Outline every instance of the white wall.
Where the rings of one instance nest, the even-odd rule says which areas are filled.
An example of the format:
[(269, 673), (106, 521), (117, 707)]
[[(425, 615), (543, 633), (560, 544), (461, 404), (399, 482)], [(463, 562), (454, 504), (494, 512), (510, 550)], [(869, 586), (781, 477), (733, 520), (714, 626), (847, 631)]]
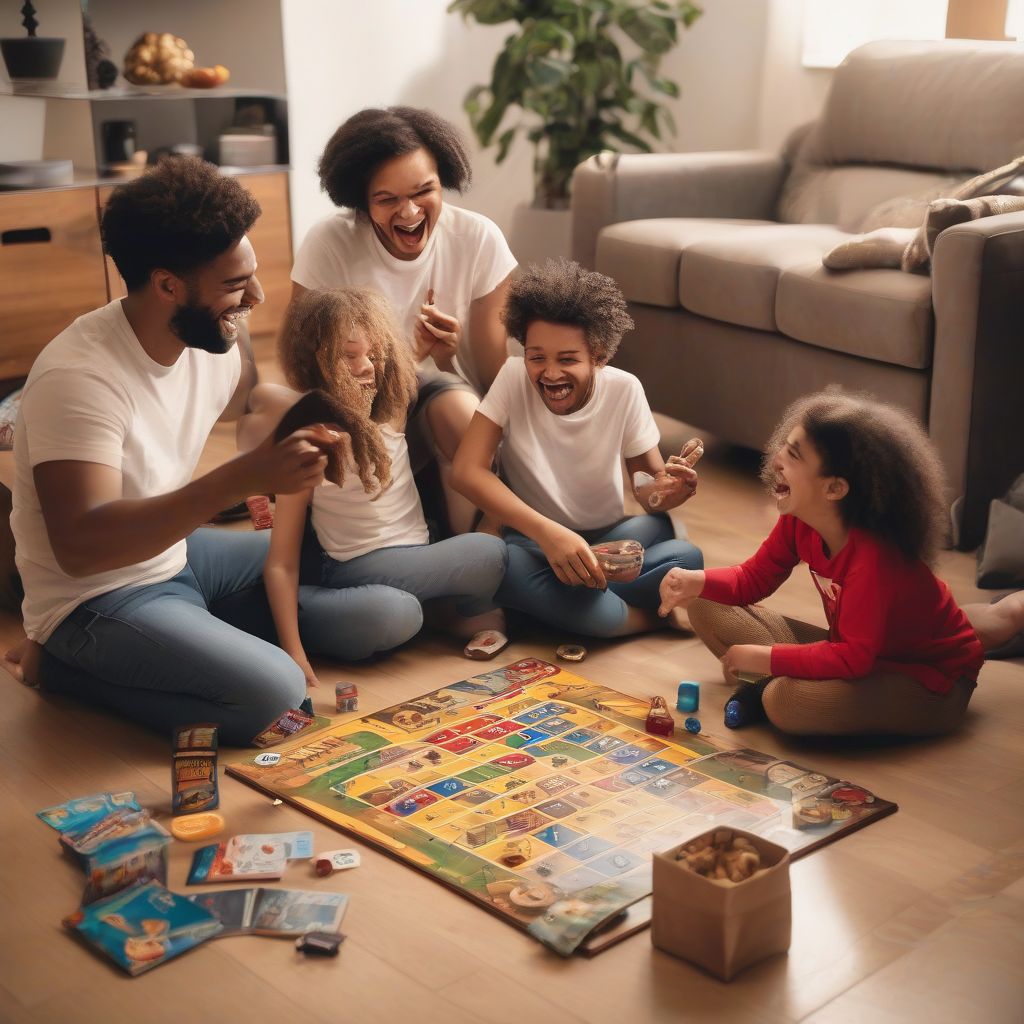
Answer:
[[(518, 141), (502, 166), (495, 165), (492, 151), (481, 151), (472, 136), (461, 100), (472, 85), (489, 81), (491, 65), (513, 24), (493, 26), (466, 25), (458, 16), (446, 14), (446, 0), (375, 0), (371, 5), (350, 0), (282, 0), (291, 143), (293, 225), (296, 246), (311, 224), (334, 208), (320, 190), (314, 167), (328, 137), (345, 118), (364, 107), (406, 104), (431, 108), (457, 125), (467, 139), (474, 170), (474, 186), (459, 203), (486, 214), (508, 232), (515, 205), (532, 199), (532, 153), (525, 141)], [(690, 150), (745, 148), (757, 145), (766, 29), (773, 0), (706, 0), (705, 13), (681, 38), (680, 45), (664, 60), (663, 71), (680, 82), (682, 97), (670, 105), (679, 127), (676, 139), (666, 141), (665, 149)]]

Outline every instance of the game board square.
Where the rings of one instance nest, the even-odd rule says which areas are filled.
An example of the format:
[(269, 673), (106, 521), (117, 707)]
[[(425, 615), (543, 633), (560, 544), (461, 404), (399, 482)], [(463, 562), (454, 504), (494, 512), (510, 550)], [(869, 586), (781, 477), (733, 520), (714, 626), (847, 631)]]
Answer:
[(387, 812), (399, 817), (407, 817), (434, 803), (439, 799), (437, 795), (426, 790), (419, 790), (401, 798), (385, 808)]
[(560, 823), (554, 823), (534, 834), (536, 838), (557, 849), (566, 847), (583, 837), (580, 833)]
[(456, 754), (461, 754), (475, 749), (483, 745), (483, 742), (470, 736), (462, 736), (448, 742), (440, 743), (441, 748), (446, 751)]
[(587, 867), (610, 877), (624, 873), (642, 865), (645, 859), (638, 854), (621, 847), (588, 862)]
[(591, 741), (596, 738), (598, 734), (588, 729), (576, 729), (571, 732), (567, 733), (562, 737), (564, 741), (584, 746)]
[(634, 769), (652, 778), (665, 775), (677, 767), (670, 762), (659, 758), (651, 758), (636, 765)]
[(520, 870), (522, 874), (543, 881), (550, 881), (554, 876), (567, 873), (578, 868), (579, 863), (559, 852), (551, 853), (549, 847), (543, 845), (542, 849), (549, 851), (549, 856), (534, 861)]
[(580, 861), (585, 861), (602, 854), (613, 848), (616, 844), (608, 840), (595, 835), (589, 835), (562, 850), (566, 855)]
[(599, 779), (592, 783), (593, 787), (599, 789), (604, 790), (610, 793), (620, 793), (629, 789), (629, 784), (624, 782), (618, 775), (610, 778)]
[(606, 880), (606, 876), (594, 871), (587, 866), (582, 866), (570, 872), (557, 876), (554, 883), (568, 895), (579, 892)]
[(507, 735), (504, 739), (504, 744), (515, 749), (518, 749), (551, 738), (548, 734), (542, 730), (535, 728), (521, 728), (520, 731)]
[(537, 809), (554, 818), (562, 818), (570, 815), (576, 812), (577, 808), (565, 801), (556, 799), (552, 800), (536, 805)]
[(464, 782), (456, 778), (446, 778), (427, 786), (428, 790), (442, 797), (451, 797), (463, 791), (466, 787)]
[(531, 755), (520, 752), (510, 752), (495, 758), (487, 763), (497, 767), (501, 768), (507, 771), (517, 771), (534, 764), (535, 760)]
[(627, 745), (618, 748), (610, 752), (606, 755), (609, 760), (621, 765), (630, 765), (640, 761), (649, 756), (647, 752), (635, 746)]
[(574, 727), (574, 723), (560, 717), (553, 717), (543, 721), (541, 728), (550, 734), (555, 735), (570, 730)]
[(471, 806), (476, 806), (488, 802), (494, 798), (495, 794), (487, 790), (476, 787), (462, 790), (452, 798), (457, 802)]
[(618, 777), (620, 780), (630, 786), (636, 786), (648, 782), (650, 777), (634, 767), (621, 773)]
[(576, 784), (573, 780), (561, 775), (552, 775), (537, 780), (536, 785), (550, 796), (560, 795), (564, 792), (573, 788)]
[(478, 738), (491, 741), (500, 739), (521, 729), (522, 725), (518, 723), (506, 720), (501, 720), (473, 734)]
[(615, 736), (601, 736), (601, 737), (589, 743), (585, 744), (586, 748), (600, 754), (606, 754), (624, 745), (625, 741)]
[(685, 767), (680, 767), (667, 776), (674, 782), (683, 787), (688, 789), (702, 784), (708, 781), (708, 777)]

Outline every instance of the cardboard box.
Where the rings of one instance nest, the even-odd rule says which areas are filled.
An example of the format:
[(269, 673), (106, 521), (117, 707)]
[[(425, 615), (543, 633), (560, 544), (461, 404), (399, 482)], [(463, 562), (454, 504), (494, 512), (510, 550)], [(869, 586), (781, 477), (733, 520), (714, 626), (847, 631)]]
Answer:
[(789, 876), (789, 854), (784, 848), (739, 829), (715, 828), (707, 835), (729, 833), (729, 838), (742, 835), (760, 852), (762, 868), (744, 882), (722, 885), (690, 870), (677, 856), (690, 841), (653, 856), (652, 942), (657, 948), (697, 964), (726, 982), (746, 967), (789, 948), (791, 932), (791, 892)]

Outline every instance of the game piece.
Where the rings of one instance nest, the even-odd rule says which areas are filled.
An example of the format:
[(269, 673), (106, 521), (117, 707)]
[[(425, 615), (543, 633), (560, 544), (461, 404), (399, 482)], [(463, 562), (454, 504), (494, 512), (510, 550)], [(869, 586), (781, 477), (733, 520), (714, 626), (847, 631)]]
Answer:
[(298, 709), (311, 716), (315, 715), (311, 696), (306, 696), (301, 702)]
[(321, 877), (325, 877), (337, 870), (346, 870), (360, 866), (360, 855), (358, 851), (351, 849), (340, 849), (320, 853), (312, 860), (316, 874)]
[(323, 956), (336, 956), (340, 946), (345, 937), (342, 933), (332, 933), (315, 931), (306, 933), (296, 940), (295, 945), (297, 950), (306, 954), (311, 954)]
[(225, 820), (219, 812), (202, 812), (193, 815), (174, 818), (171, 823), (170, 828), (172, 835), (176, 838), (190, 843), (214, 836), (220, 833), (225, 826)]
[(273, 525), (273, 514), (270, 508), (269, 498), (264, 495), (247, 497), (245, 504), (248, 509), (255, 530), (270, 529)]
[(699, 719), (695, 717), (686, 717), (684, 724), (686, 731), (692, 734), (698, 734), (701, 730), (701, 723)]
[(581, 662), (587, 657), (587, 649), (581, 645), (575, 644), (561, 644), (556, 649), (556, 656), (561, 660), (569, 662)]
[(194, 854), (187, 880), (189, 885), (239, 880), (280, 879), (287, 866), (288, 857), (285, 842), (262, 842), (262, 836), (235, 836), (224, 842), (200, 848)]
[(614, 583), (626, 583), (635, 580), (641, 572), (644, 558), (644, 547), (636, 540), (620, 540), (591, 545), (591, 549), (595, 554), (607, 580)]
[(358, 710), (358, 691), (356, 685), (339, 682), (335, 686), (336, 710), (339, 713), (346, 713)]
[(517, 867), (526, 862), (527, 858), (521, 854), (508, 854), (500, 857), (501, 863), (502, 863), (509, 867)]
[(724, 712), (724, 724), (731, 729), (739, 728), (765, 720), (765, 715), (762, 702), (763, 689), (769, 680), (762, 679), (760, 683), (755, 684), (743, 683), (726, 702)]
[(663, 698), (658, 695), (651, 700), (650, 708), (645, 721), (645, 729), (648, 733), (665, 736), (673, 735), (674, 729), (674, 721)]
[(175, 729), (173, 735), (172, 776), (172, 814), (177, 815), (212, 810), (218, 806), (219, 799), (217, 780), (217, 725), (212, 723), (201, 723)]
[(471, 638), (464, 648), (464, 655), (468, 658), (475, 660), (490, 660), (494, 657), (510, 643), (509, 638), (499, 631), (491, 629), (478, 632)]
[(253, 763), (260, 766), (272, 766), (278, 763), (281, 757), (280, 753), (267, 751), (259, 754), (253, 759)]
[(682, 681), (678, 684), (676, 709), (683, 712), (692, 712), (698, 710), (699, 706), (700, 688), (699, 683), (691, 681)]
[[(638, 498), (652, 509), (660, 507), (668, 493), (677, 487), (676, 478), (664, 470), (654, 476), (638, 470), (633, 476), (633, 488)], [(702, 440), (698, 438), (692, 438), (683, 447), (679, 455), (670, 457), (668, 464), (683, 465), (692, 469), (704, 454), (704, 448)]]

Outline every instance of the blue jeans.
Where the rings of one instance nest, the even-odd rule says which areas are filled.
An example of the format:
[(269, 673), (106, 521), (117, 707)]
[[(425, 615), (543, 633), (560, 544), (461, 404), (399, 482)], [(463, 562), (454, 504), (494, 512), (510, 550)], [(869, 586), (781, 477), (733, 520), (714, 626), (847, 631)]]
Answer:
[(250, 633), (266, 632), (266, 601), (262, 586), (262, 572), (270, 534), (199, 529), (188, 538), (187, 566), (171, 580), (146, 586), (121, 588), (83, 602), (60, 624), (45, 644), (41, 672), (42, 689), (104, 706), (168, 735), (174, 727), (202, 721), (218, 723), (221, 743), (242, 746), (289, 708), (297, 707), (305, 695), (304, 675), (292, 659), (274, 644)]
[(578, 532), (589, 544), (628, 539), (638, 540), (645, 548), (644, 564), (639, 578), (628, 583), (609, 583), (607, 590), (565, 585), (558, 580), (539, 546), (535, 542), (514, 530), (504, 531), (509, 553), (508, 571), (497, 595), (498, 604), (524, 612), (557, 629), (592, 637), (609, 638), (624, 635), (629, 606), (656, 612), (660, 602), (659, 587), (662, 579), (671, 568), (699, 569), (703, 567), (703, 558), (699, 549), (687, 541), (675, 539), (670, 521), (666, 515), (641, 515), (624, 519), (610, 528)]
[(495, 608), (494, 595), (504, 575), (508, 558), (505, 542), (487, 534), (459, 535), (433, 544), (382, 548), (346, 561), (338, 561), (321, 552), (320, 586), (299, 586), (299, 627), (306, 651), (346, 661), (358, 660), (399, 645), (415, 636), (423, 626), (422, 601), (438, 598), (454, 598), (456, 610), (464, 616), (477, 615)]

